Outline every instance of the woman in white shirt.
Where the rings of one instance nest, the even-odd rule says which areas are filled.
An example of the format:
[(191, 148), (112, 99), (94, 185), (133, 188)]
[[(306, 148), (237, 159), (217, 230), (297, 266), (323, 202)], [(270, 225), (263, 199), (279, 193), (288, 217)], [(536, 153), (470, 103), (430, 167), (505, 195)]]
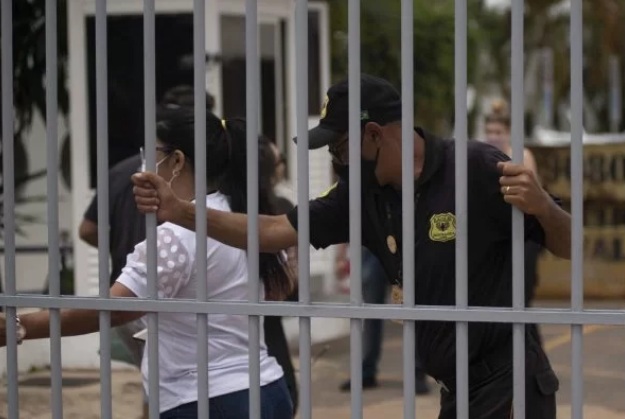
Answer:
[[(248, 322), (246, 316), (208, 315), (209, 394), (198, 397), (209, 397), (210, 419), (247, 419), (249, 414), (249, 385)], [(159, 313), (160, 418), (165, 419), (197, 418), (197, 353), (196, 315), (192, 313)], [(246, 133), (244, 120), (223, 121), (207, 112), (206, 129), (207, 186), (210, 193), (205, 197), (207, 208), (246, 213)], [(157, 173), (165, 179), (181, 199), (194, 200), (194, 111), (181, 108), (159, 109), (157, 129)], [(196, 233), (165, 222), (157, 228), (157, 284), (159, 298), (195, 299), (197, 285), (196, 258)], [(246, 301), (248, 297), (248, 280), (246, 252), (223, 244), (209, 238), (207, 242), (207, 286), (210, 300)], [(268, 356), (265, 344), (261, 339), (260, 362), (261, 396), (261, 418), (266, 419), (293, 419), (292, 403), (283, 378), (283, 371), (274, 358)], [(149, 281), (147, 277), (146, 241), (136, 246), (120, 276), (110, 290), (112, 297), (148, 297)], [(260, 270), (266, 296), (271, 299), (284, 299), (292, 288), (291, 278), (280, 255), (260, 254)], [(92, 333), (99, 329), (98, 312), (87, 310), (62, 310), (62, 332), (64, 336)], [(44, 338), (49, 336), (49, 314), (47, 310), (21, 316), (18, 320), (24, 339)], [(111, 312), (111, 326), (117, 326), (140, 318), (144, 312)], [(271, 191), (260, 184), (259, 209), (261, 213), (273, 213)], [(260, 141), (259, 159), (274, 157), (267, 141)], [(148, 390), (148, 351), (146, 347), (142, 365), (144, 387)], [(0, 346), (5, 346), (5, 330), (0, 330)], [(0, 329), (6, 329), (2, 320)]]

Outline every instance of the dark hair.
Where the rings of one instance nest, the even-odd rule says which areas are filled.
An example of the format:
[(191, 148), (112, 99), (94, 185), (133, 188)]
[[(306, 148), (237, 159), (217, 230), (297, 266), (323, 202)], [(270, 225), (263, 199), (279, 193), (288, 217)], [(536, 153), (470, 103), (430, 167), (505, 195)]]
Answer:
[[(224, 121), (225, 133), (230, 145), (230, 159), (224, 174), (219, 183), (219, 190), (228, 197), (232, 212), (247, 213), (247, 158), (246, 135), (246, 122), (241, 117)], [(293, 289), (292, 275), (284, 259), (278, 254), (261, 253), (259, 262), (260, 274), (264, 282), (267, 300), (284, 300), (290, 294)], [(261, 136), (258, 143), (259, 173), (259, 214), (278, 215), (277, 199), (271, 182), (273, 171), (268, 171), (268, 167), (275, 168), (275, 156), (271, 147), (270, 140)]]
[[(174, 105), (185, 107), (194, 107), (194, 87), (187, 85), (179, 85), (170, 89), (165, 92), (161, 101), (161, 106)], [(206, 107), (208, 111), (213, 111), (215, 103), (215, 99), (210, 93), (206, 92)]]
[(499, 99), (494, 101), (491, 105), (491, 112), (485, 116), (485, 123), (500, 123), (510, 129), (511, 124), (511, 120), (509, 112), (507, 103), (503, 99)]
[[(206, 157), (207, 182), (217, 184), (217, 189), (227, 197), (232, 212), (247, 213), (247, 165), (246, 124), (243, 119), (222, 120), (210, 112), (206, 112)], [(192, 165), (195, 159), (194, 144), (194, 111), (188, 108), (160, 108), (157, 117), (157, 138), (168, 147), (179, 150), (186, 155)], [(288, 267), (280, 254), (260, 253), (260, 274), (264, 283), (267, 299), (280, 300), (285, 299), (292, 290), (293, 285)], [(259, 140), (259, 165), (261, 169), (259, 179), (259, 214), (277, 215), (275, 194), (271, 185), (271, 178), (265, 175), (265, 168), (275, 164), (275, 157), (266, 138), (262, 137)]]
[[(159, 107), (157, 114), (157, 126), (156, 131), (157, 137), (168, 149), (181, 151), (187, 158), (187, 162), (193, 167), (195, 160), (194, 139), (195, 135), (194, 120), (194, 108), (180, 107), (167, 107)], [(206, 119), (206, 170), (207, 182), (213, 183), (225, 172), (229, 158), (229, 147), (228, 140), (222, 135), (215, 135), (216, 130), (223, 130), (219, 119), (210, 112), (206, 112)]]
[(261, 135), (258, 137), (259, 143), (259, 170), (260, 186), (270, 188), (272, 194), (274, 195), (272, 181), (275, 177), (277, 167), (281, 160), (276, 159), (275, 153), (273, 147), (276, 147), (268, 137)]

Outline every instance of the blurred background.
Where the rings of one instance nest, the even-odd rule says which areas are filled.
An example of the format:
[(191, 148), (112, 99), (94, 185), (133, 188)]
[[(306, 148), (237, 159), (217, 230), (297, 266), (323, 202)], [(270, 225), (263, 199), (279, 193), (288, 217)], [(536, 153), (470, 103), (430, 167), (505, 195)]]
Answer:
[[(13, 0), (13, 29), (16, 207), (18, 225), (17, 248), (17, 292), (47, 293), (47, 253), (61, 251), (63, 294), (94, 295), (98, 290), (97, 251), (78, 239), (78, 226), (96, 187), (95, 62), (96, 58), (94, 0), (58, 0), (59, 135), (61, 248), (49, 249), (46, 217), (45, 0)], [(585, 244), (584, 286), (588, 305), (617, 307), (625, 297), (625, 128), (623, 119), (625, 32), (625, 0), (583, 0), (583, 19)], [(290, 139), (295, 133), (295, 101), (299, 89), (308, 89), (310, 126), (317, 123), (326, 88), (348, 75), (347, 0), (309, 1), (308, 38), (309, 81), (305, 87), (296, 85), (294, 3), (290, 0), (259, 0), (259, 50), (261, 69), (259, 111), (261, 132), (275, 141), (286, 161), (286, 178), (280, 185), (282, 194), (295, 202), (297, 183), (295, 148)], [(524, 99), (525, 144), (535, 155), (539, 175), (548, 191), (561, 197), (566, 207), (570, 199), (570, 85), (569, 0), (525, 0)], [(108, 92), (109, 166), (137, 153), (144, 140), (143, 2), (139, 0), (108, 0)], [(454, 0), (414, 0), (414, 78), (415, 124), (445, 138), (454, 136)], [(477, 140), (484, 139), (484, 119), (496, 100), (510, 101), (511, 58), (510, 0), (468, 0), (468, 88), (469, 135)], [(215, 99), (214, 112), (225, 117), (245, 116), (245, 9), (243, 0), (211, 0), (206, 7), (206, 89)], [(191, 1), (158, 0), (156, 23), (156, 99), (173, 86), (193, 84), (193, 18)], [(401, 89), (401, 0), (361, 0), (361, 71), (386, 78)], [(570, 264), (543, 253), (538, 261), (537, 305), (567, 305), (570, 292)], [(345, 301), (349, 283), (336, 277), (334, 248), (323, 251), (311, 251), (311, 287), (314, 301)], [(81, 352), (64, 345), (64, 361), (69, 368), (98, 367), (97, 336), (76, 338)], [(331, 167), (326, 150), (310, 152), (310, 197), (318, 195), (332, 183)], [(313, 319), (313, 339), (318, 346), (348, 334), (348, 321), (333, 319)], [(48, 363), (47, 343), (32, 343), (32, 350), (20, 352), (20, 368), (25, 371)], [(290, 338), (297, 342), (297, 320), (285, 319)]]

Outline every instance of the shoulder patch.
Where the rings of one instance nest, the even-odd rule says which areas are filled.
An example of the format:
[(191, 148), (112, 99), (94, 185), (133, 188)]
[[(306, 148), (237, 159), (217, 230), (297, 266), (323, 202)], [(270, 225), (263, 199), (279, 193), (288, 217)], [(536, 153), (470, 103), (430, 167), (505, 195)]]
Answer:
[(318, 198), (322, 198), (328, 196), (331, 191), (337, 187), (338, 183), (338, 181), (333, 184), (326, 190), (319, 195)]
[(327, 113), (327, 108), (329, 101), (329, 99), (327, 95), (326, 95), (322, 104), (320, 115), (320, 119), (324, 119), (326, 117)]

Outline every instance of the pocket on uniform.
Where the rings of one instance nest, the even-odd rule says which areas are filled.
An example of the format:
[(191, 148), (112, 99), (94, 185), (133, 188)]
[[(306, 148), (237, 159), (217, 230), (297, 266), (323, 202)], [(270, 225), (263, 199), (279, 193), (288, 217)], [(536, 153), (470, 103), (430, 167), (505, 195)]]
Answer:
[(541, 394), (547, 396), (555, 394), (559, 389), (559, 380), (555, 373), (552, 369), (548, 369), (540, 372), (535, 375), (535, 379), (539, 390)]

